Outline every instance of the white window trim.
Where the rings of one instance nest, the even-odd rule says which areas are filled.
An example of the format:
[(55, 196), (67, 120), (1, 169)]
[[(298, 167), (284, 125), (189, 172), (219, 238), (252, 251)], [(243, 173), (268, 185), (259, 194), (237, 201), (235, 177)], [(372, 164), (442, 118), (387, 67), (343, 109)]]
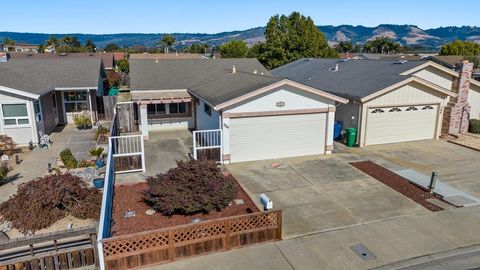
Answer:
[[(0, 119), (1, 123), (0, 124), (5, 131), (5, 129), (24, 128), (31, 128), (32, 126), (32, 119), (31, 114), (32, 116), (31, 110), (29, 104), (29, 102), (24, 102), (13, 101), (9, 102), (4, 102), (0, 103)], [(25, 105), (27, 109), (27, 116), (21, 117), (4, 117), (3, 114), (3, 105), (8, 105), (17, 104), (25, 104)], [(3, 120), (7, 120), (9, 119), (16, 119), (17, 124), (13, 125), (6, 125)], [(18, 119), (28, 119), (29, 124), (18, 124)]]
[[(35, 121), (38, 123), (42, 123), (43, 121), (43, 116), (42, 111), (41, 104), (40, 100), (37, 100), (33, 101), (34, 112), (35, 116)], [(35, 107), (37, 103), (38, 105), (38, 113), (35, 112)]]
[[(63, 97), (64, 105), (69, 104), (85, 104), (88, 111), (91, 110), (89, 102), (89, 98), (88, 96), (89, 94), (87, 90), (80, 90), (78, 91), (64, 91)], [(66, 101), (66, 94), (70, 93), (68, 92), (86, 92), (86, 99), (84, 100)], [(68, 113), (72, 114), (73, 113), (79, 113), (81, 112), (85, 110), (78, 111), (68, 112), (66, 110), (67, 106), (64, 106), (65, 112)], [(78, 107), (77, 105), (76, 107)]]

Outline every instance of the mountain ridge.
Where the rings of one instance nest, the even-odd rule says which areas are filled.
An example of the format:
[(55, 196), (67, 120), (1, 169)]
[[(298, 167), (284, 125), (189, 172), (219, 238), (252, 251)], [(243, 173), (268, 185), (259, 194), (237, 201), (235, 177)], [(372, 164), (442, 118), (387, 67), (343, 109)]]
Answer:
[[(355, 43), (362, 44), (377, 37), (384, 36), (395, 40), (403, 45), (416, 46), (420, 46), (429, 49), (437, 49), (443, 44), (455, 40), (466, 40), (480, 43), (480, 27), (474, 26), (449, 26), (427, 29), (422, 29), (415, 25), (380, 24), (374, 27), (369, 27), (361, 25), (329, 25), (317, 26), (325, 35), (331, 45), (343, 41), (349, 41)], [(58, 38), (67, 35), (76, 35), (82, 43), (87, 39), (91, 39), (101, 48), (110, 43), (115, 43), (121, 46), (131, 46), (138, 45), (152, 47), (157, 45), (163, 34), (161, 33), (129, 33), (107, 34), (86, 34), (82, 33), (60, 34), (17, 32), (9, 32), (5, 31), (0, 33), (0, 40), (6, 37), (16, 40), (19, 43), (40, 44), (49, 38), (49, 36), (54, 35)], [(265, 40), (264, 35), (265, 27), (256, 27), (244, 30), (229, 31), (217, 33), (170, 33), (176, 37), (178, 47), (188, 46), (194, 43), (205, 43), (211, 46), (218, 46), (227, 41), (240, 39), (252, 44)]]

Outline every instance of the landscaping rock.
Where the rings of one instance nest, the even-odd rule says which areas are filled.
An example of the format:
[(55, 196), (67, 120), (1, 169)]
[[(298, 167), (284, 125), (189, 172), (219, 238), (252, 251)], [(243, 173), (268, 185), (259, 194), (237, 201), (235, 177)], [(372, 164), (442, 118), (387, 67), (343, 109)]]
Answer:
[(0, 225), (0, 230), (4, 233), (6, 233), (12, 229), (12, 222), (6, 221), (4, 223)]
[(201, 219), (199, 218), (194, 218), (196, 219), (192, 219), (192, 223), (197, 223), (201, 221)]
[(69, 224), (68, 222), (67, 229), (72, 229), (73, 228), (73, 224), (71, 221)]
[(157, 212), (153, 209), (150, 209), (146, 211), (145, 214), (151, 216), (155, 214)]
[(236, 205), (243, 205), (245, 203), (243, 199), (235, 199), (234, 201)]
[(135, 211), (131, 210), (127, 210), (129, 211), (126, 211), (124, 217), (126, 218), (135, 217), (136, 215)]

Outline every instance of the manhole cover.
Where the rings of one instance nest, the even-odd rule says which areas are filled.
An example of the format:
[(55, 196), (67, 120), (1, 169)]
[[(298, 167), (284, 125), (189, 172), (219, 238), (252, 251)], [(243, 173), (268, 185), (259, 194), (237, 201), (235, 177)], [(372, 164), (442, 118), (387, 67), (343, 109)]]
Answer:
[(350, 246), (350, 249), (359, 257), (364, 260), (372, 260), (376, 259), (376, 256), (367, 248), (363, 245), (361, 244), (358, 244)]

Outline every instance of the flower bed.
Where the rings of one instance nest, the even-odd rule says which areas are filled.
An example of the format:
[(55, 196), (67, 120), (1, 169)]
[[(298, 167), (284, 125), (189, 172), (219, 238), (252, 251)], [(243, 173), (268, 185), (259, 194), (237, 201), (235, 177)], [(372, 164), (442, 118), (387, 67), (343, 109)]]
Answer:
[(239, 187), (238, 183), (234, 181), (238, 187), (235, 199), (241, 199), (245, 203), (237, 205), (233, 200), (232, 204), (221, 211), (212, 211), (207, 214), (200, 213), (192, 215), (177, 215), (167, 216), (157, 213), (150, 215), (145, 213), (152, 208), (143, 201), (143, 193), (148, 187), (147, 183), (142, 183), (131, 185), (121, 185), (115, 186), (113, 205), (113, 213), (112, 236), (117, 236), (163, 228), (179, 225), (190, 224), (194, 221), (203, 221), (251, 213), (260, 211), (258, 209), (243, 189)]

